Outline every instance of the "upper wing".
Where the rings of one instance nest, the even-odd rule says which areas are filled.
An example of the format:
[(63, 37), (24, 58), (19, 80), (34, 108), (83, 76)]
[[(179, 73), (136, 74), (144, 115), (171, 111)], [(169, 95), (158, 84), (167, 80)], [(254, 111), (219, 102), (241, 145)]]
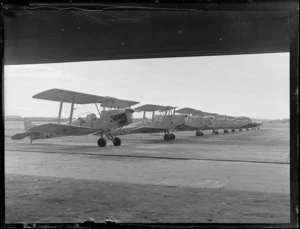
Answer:
[(107, 97), (106, 99), (105, 99), (100, 102), (102, 107), (119, 108), (121, 109), (124, 108), (130, 107), (139, 103), (139, 102), (127, 100), (122, 100), (120, 99)]
[(163, 111), (170, 110), (176, 107), (166, 106), (155, 105), (149, 104), (145, 104), (147, 105), (143, 105), (135, 108), (135, 110), (142, 111), (150, 112), (157, 111)]
[(51, 89), (39, 93), (33, 96), (33, 98), (47, 100), (61, 102), (71, 103), (74, 101), (75, 104), (83, 104), (96, 103), (100, 101), (105, 99), (105, 97), (88, 94), (77, 92), (60, 89)]
[(137, 133), (158, 133), (168, 129), (154, 127), (146, 126), (140, 126), (142, 127), (138, 127), (129, 131), (128, 133), (132, 133), (130, 134)]
[(80, 104), (100, 103), (102, 107), (121, 108), (125, 108), (139, 103), (139, 102), (127, 100), (123, 100), (111, 97), (106, 97), (94, 95), (83, 93), (72, 91), (60, 89), (51, 89), (39, 93), (33, 96), (33, 98), (47, 100), (61, 102)]
[(191, 114), (201, 112), (198, 110), (194, 110), (196, 109), (185, 107), (187, 108), (182, 108), (175, 111), (176, 113), (187, 114)]
[(98, 129), (90, 128), (87, 127), (77, 126), (53, 123), (46, 123), (48, 124), (44, 124), (37, 126), (33, 127), (27, 130), (29, 132), (51, 133), (54, 133), (59, 135), (68, 136), (75, 136), (86, 135), (94, 133), (101, 130)]

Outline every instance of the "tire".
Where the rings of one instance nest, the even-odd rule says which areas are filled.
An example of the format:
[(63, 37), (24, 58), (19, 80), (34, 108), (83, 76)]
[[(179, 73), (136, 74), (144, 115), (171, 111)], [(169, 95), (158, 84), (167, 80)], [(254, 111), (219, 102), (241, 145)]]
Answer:
[(169, 141), (170, 139), (169, 135), (167, 134), (165, 134), (163, 138), (164, 138), (165, 141)]
[(217, 131), (215, 131), (215, 134), (219, 134), (219, 132)]
[(231, 132), (235, 132), (235, 129), (232, 129)]
[(173, 134), (170, 134), (170, 140), (174, 140), (175, 138), (175, 134), (171, 133)]
[(114, 146), (120, 146), (121, 144), (121, 139), (117, 137), (115, 137), (113, 142)]
[(99, 147), (105, 147), (107, 143), (105, 139), (103, 138), (99, 138), (97, 142)]
[(240, 133), (242, 130), (243, 129), (239, 129)]
[(200, 135), (198, 136), (204, 136), (204, 133), (203, 132), (199, 132)]
[(228, 130), (224, 130), (224, 133), (228, 133)]
[(195, 136), (196, 134), (196, 136), (200, 136), (200, 132), (196, 132)]

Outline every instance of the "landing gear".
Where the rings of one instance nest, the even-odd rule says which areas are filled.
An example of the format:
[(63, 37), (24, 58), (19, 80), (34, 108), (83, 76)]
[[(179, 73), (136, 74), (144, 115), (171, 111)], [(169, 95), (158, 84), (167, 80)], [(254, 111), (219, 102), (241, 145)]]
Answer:
[(228, 133), (228, 130), (226, 129), (224, 129), (224, 133)]
[(115, 137), (113, 141), (114, 146), (120, 146), (121, 144), (121, 139), (117, 137)]
[(232, 129), (231, 132), (235, 132), (235, 129)]
[(243, 129), (239, 129), (240, 133), (242, 130)]
[(194, 135), (199, 136), (204, 136), (204, 133), (201, 131), (196, 131), (196, 134)]
[(164, 140), (167, 141), (171, 140), (170, 139), (170, 138), (169, 134), (165, 134), (164, 136)]
[(164, 137), (163, 137), (165, 141), (174, 140), (175, 138), (175, 134), (171, 133), (170, 133), (167, 131), (166, 130)]
[(175, 134), (171, 133), (170, 136), (170, 140), (174, 140), (175, 138)]
[(99, 147), (105, 147), (107, 144), (107, 142), (103, 135), (105, 134), (105, 137), (110, 140), (112, 141), (114, 146), (120, 146), (121, 144), (121, 139), (117, 137), (115, 137), (109, 132), (105, 132), (107, 133), (101, 133), (101, 137), (98, 139), (97, 143)]
[(102, 138), (99, 138), (97, 142), (99, 147), (105, 147), (107, 143), (105, 139), (101, 137)]

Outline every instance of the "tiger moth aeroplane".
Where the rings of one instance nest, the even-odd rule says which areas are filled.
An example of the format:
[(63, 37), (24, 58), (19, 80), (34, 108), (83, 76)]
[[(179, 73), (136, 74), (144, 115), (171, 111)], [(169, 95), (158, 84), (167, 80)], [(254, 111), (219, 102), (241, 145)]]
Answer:
[(176, 113), (184, 114), (186, 115), (185, 119), (185, 123), (175, 128), (180, 131), (192, 130), (196, 130), (196, 136), (204, 136), (203, 130), (212, 130), (212, 134), (219, 134), (218, 129), (224, 129), (224, 133), (228, 133), (230, 131), (227, 129), (232, 129), (232, 132), (235, 132), (235, 129), (243, 130), (240, 128), (245, 128), (251, 124), (251, 119), (245, 117), (241, 117), (235, 118), (231, 116), (224, 115), (220, 115), (215, 113), (211, 113), (205, 112), (191, 108), (186, 108), (188, 107), (177, 110)]
[(182, 131), (192, 130), (196, 130), (196, 136), (202, 136), (205, 134), (201, 131), (207, 128), (207, 126), (211, 124), (211, 118), (209, 117), (203, 117), (204, 112), (203, 112), (199, 110), (194, 110), (196, 109), (185, 107), (187, 108), (182, 108), (178, 110), (176, 110), (176, 113), (182, 114), (186, 115), (185, 116), (184, 124), (181, 125), (176, 128), (177, 130)]
[(185, 119), (185, 123), (177, 128), (177, 129), (182, 131), (187, 130), (196, 130), (196, 136), (202, 136), (204, 135), (203, 130), (209, 130), (211, 129), (213, 134), (218, 134), (218, 129), (224, 129), (224, 133), (228, 133), (228, 122), (225, 116), (219, 115), (215, 113), (211, 113), (205, 112), (191, 108), (186, 108), (188, 107), (177, 110), (176, 113), (184, 114), (186, 115)]
[[(69, 136), (79, 136), (93, 134), (101, 137), (97, 141), (99, 147), (105, 147), (107, 143), (106, 139), (111, 140), (115, 146), (121, 146), (121, 139), (117, 137), (122, 127), (131, 123), (132, 123), (132, 113), (135, 111), (130, 107), (139, 103), (140, 102), (119, 99), (110, 97), (106, 97), (59, 89), (50, 89), (34, 95), (33, 98), (38, 99), (60, 102), (58, 118), (58, 123), (50, 123), (34, 126), (28, 120), (24, 119), (25, 132), (14, 135), (11, 139), (19, 140), (30, 136), (31, 144), (33, 140)], [(99, 118), (93, 113), (89, 114), (84, 118), (79, 117), (78, 119), (72, 120), (73, 116), (74, 104), (95, 104), (100, 117)], [(67, 123), (60, 123), (63, 103), (71, 103), (70, 115)], [(98, 104), (103, 108), (101, 113), (97, 104)]]
[[(175, 134), (173, 133), (177, 126), (178, 126), (184, 123), (184, 115), (175, 115), (175, 111), (176, 107), (168, 106), (163, 106), (157, 105), (147, 104), (135, 108), (135, 111), (139, 112), (143, 111), (143, 119), (142, 124), (133, 128), (127, 127), (131, 129), (125, 134), (144, 133), (157, 133), (164, 132), (164, 137), (162, 138), (166, 141), (175, 139)], [(152, 113), (152, 117), (151, 121), (147, 120), (146, 117), (146, 112), (150, 112)], [(160, 112), (160, 115), (155, 116), (155, 112)]]
[(228, 133), (229, 132), (228, 129), (231, 129), (231, 132), (235, 132), (235, 129), (239, 129), (240, 132), (244, 127), (246, 130), (250, 130), (246, 127), (250, 125), (251, 125), (251, 119), (247, 117), (236, 117), (224, 115), (215, 115), (213, 119), (212, 130), (213, 128), (213, 134), (218, 134), (217, 128), (218, 129), (224, 129), (224, 133)]

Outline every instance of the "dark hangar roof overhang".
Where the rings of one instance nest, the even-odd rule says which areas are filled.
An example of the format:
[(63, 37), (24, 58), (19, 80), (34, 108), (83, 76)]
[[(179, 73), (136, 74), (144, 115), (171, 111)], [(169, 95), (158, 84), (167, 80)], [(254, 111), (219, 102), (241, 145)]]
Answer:
[(142, 58), (176, 57), (241, 54), (287, 52), (289, 51), (290, 27), (289, 4), (263, 4), (222, 4), (202, 4), (172, 4), (133, 3), (126, 8), (119, 7), (122, 3), (114, 3), (117, 7), (101, 7), (96, 4), (56, 4), (47, 2), (49, 4), (33, 3), (28, 6), (8, 7), (3, 9), (5, 37), (5, 65), (66, 62)]

